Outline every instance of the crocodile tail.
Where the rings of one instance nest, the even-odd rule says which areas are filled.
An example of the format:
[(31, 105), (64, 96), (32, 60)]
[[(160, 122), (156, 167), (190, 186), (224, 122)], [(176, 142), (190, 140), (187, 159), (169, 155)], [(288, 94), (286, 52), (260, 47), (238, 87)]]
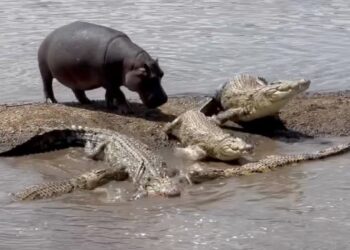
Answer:
[(200, 183), (207, 180), (210, 180), (222, 177), (230, 177), (235, 176), (248, 175), (252, 173), (260, 173), (268, 171), (279, 167), (283, 167), (288, 165), (294, 163), (305, 161), (321, 159), (332, 156), (344, 153), (350, 151), (350, 143), (346, 143), (327, 148), (323, 150), (317, 151), (314, 153), (299, 154), (283, 155), (274, 155), (268, 156), (256, 162), (248, 163), (238, 167), (229, 168), (225, 169), (207, 168), (203, 169), (195, 169), (189, 172), (188, 177), (193, 183)]
[(91, 190), (97, 187), (105, 184), (110, 181), (115, 180), (122, 181), (128, 179), (128, 173), (119, 169), (115, 168), (105, 168), (103, 169), (94, 169), (72, 178), (60, 181), (56, 181), (35, 185), (13, 194), (15, 200), (35, 200), (40, 199), (51, 198), (65, 194), (70, 193), (77, 189), (84, 190)]
[(308, 157), (309, 160), (320, 159), (327, 157), (344, 153), (348, 152), (350, 149), (350, 143), (344, 143), (346, 144), (341, 144), (318, 151), (317, 152), (313, 154), (309, 154)]
[[(263, 170), (271, 169), (285, 166), (289, 164), (306, 161), (316, 160), (325, 158), (340, 154), (345, 153), (350, 150), (350, 142), (345, 144), (341, 144), (311, 153), (294, 154), (288, 155), (272, 155), (265, 158), (257, 162), (257, 164), (251, 164), (255, 167), (251, 168), (252, 172), (259, 172)], [(249, 167), (252, 166), (249, 164), (245, 164)]]
[(31, 200), (50, 198), (68, 193), (72, 192), (75, 188), (75, 187), (71, 182), (71, 180), (67, 180), (63, 181), (51, 182), (35, 185), (27, 188), (14, 194), (13, 195), (14, 199), (18, 201)]

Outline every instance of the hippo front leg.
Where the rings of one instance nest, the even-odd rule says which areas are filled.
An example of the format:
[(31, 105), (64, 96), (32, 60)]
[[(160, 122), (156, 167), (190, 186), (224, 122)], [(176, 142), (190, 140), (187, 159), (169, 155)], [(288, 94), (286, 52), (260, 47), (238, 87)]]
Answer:
[(91, 104), (91, 102), (88, 98), (85, 93), (85, 91), (76, 89), (72, 89), (72, 90), (78, 101), (82, 104)]
[(109, 89), (107, 88), (106, 90), (105, 99), (107, 107), (108, 108), (112, 108), (114, 99), (116, 99), (117, 105), (117, 109), (118, 113), (123, 114), (127, 114), (132, 113), (132, 111), (125, 96), (122, 91), (118, 88), (113, 89)]

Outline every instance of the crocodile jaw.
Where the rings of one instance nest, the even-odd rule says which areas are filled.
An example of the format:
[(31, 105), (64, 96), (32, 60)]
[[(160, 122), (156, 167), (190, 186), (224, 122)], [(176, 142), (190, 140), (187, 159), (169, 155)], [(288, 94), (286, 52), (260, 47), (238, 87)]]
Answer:
[(262, 90), (266, 93), (263, 94), (265, 95), (267, 99), (268, 97), (272, 103), (288, 99), (308, 89), (310, 85), (311, 81), (310, 80), (300, 79), (302, 80), (294, 81), (287, 81), (285, 80), (281, 81), (273, 82), (264, 89)]
[(270, 85), (265, 86), (259, 89), (254, 93), (250, 99), (251, 104), (247, 106), (249, 107), (249, 114), (241, 117), (240, 120), (243, 121), (250, 121), (264, 117), (273, 115), (278, 113), (282, 107), (284, 107), (288, 102), (291, 99), (298, 94), (305, 91), (309, 88), (311, 81), (302, 79), (297, 81), (282, 81), (274, 82)]

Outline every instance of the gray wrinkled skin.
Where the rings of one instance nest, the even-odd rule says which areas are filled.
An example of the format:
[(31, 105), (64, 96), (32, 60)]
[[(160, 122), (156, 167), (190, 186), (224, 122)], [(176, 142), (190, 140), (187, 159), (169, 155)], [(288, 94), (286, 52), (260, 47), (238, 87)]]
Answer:
[[(100, 183), (100, 179), (104, 179), (108, 178), (112, 180), (119, 174), (127, 173), (130, 178), (136, 185), (139, 193), (145, 195), (152, 194), (172, 197), (180, 195), (180, 191), (176, 183), (169, 178), (173, 173), (161, 157), (153, 153), (148, 146), (140, 141), (114, 131), (103, 129), (72, 127), (73, 128), (53, 129), (35, 136), (24, 143), (15, 147), (8, 151), (0, 153), (0, 156), (15, 156), (33, 153), (43, 152), (59, 148), (65, 148), (73, 146), (83, 146), (88, 156), (96, 160), (104, 160), (114, 171), (112, 175), (93, 175), (88, 182), (85, 174), (78, 178), (83, 179), (88, 183)], [(39, 193), (54, 193), (61, 194), (71, 192), (76, 186), (71, 182), (78, 179), (74, 178), (60, 183), (61, 191), (49, 191), (57, 188), (56, 183), (38, 185), (36, 189), (31, 188), (31, 194), (23, 197), (27, 197), (26, 199), (42, 197), (46, 198), (51, 195), (40, 195)], [(80, 189), (89, 189), (88, 186), (80, 186)]]
[[(244, 121), (242, 122), (247, 122), (264, 117), (276, 115), (282, 107), (283, 107), (296, 95), (305, 91), (309, 88), (311, 81), (302, 79), (294, 81), (282, 80), (268, 84), (264, 78), (243, 74), (236, 76), (230, 81), (221, 86), (217, 91), (213, 101), (223, 110), (215, 116), (221, 123), (231, 120), (235, 122)], [(210, 102), (203, 106), (201, 110), (206, 114), (207, 105), (213, 105)]]
[(212, 118), (206, 116), (197, 110), (189, 110), (178, 117), (172, 122), (167, 124), (164, 129), (165, 133), (175, 136), (186, 148), (181, 148), (177, 149), (178, 152), (188, 158), (194, 160), (200, 160), (208, 157), (225, 161), (234, 160), (251, 151), (252, 150), (252, 146), (241, 139), (230, 135), (221, 129)]

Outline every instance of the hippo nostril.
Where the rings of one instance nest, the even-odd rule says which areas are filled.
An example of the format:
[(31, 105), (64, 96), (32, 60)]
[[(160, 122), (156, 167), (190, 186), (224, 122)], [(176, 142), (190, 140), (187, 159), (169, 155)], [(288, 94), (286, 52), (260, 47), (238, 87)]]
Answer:
[(149, 97), (145, 104), (148, 108), (154, 108), (158, 107), (167, 102), (168, 98), (167, 95), (161, 96), (155, 96), (153, 95)]

